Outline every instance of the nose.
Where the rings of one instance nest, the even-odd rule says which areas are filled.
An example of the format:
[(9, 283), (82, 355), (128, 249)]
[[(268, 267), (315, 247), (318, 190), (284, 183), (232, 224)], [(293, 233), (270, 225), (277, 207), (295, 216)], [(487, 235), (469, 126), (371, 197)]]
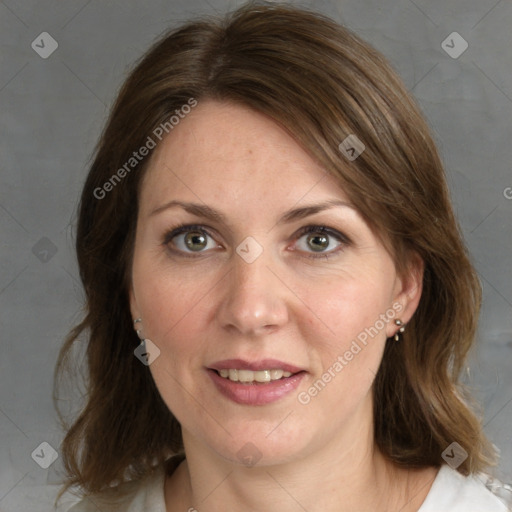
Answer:
[(269, 262), (264, 254), (250, 264), (236, 254), (233, 257), (232, 271), (227, 274), (224, 282), (223, 299), (218, 311), (217, 318), (224, 329), (249, 337), (253, 337), (274, 332), (288, 322), (288, 313), (285, 296), (287, 289), (276, 276), (269, 266)]

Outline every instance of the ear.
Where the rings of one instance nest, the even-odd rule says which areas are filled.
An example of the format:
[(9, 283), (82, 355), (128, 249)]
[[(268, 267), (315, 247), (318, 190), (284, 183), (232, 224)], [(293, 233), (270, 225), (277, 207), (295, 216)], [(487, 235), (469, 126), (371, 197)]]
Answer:
[[(407, 324), (412, 317), (418, 306), (421, 297), (425, 263), (418, 253), (412, 252), (409, 257), (409, 260), (405, 269), (401, 275), (397, 275), (395, 285), (392, 307), (396, 312), (396, 318), (401, 320), (403, 324)], [(387, 337), (393, 336), (396, 332), (397, 328), (393, 321), (387, 324)]]
[(131, 283), (128, 292), (129, 298), (129, 302), (132, 319), (134, 320), (140, 317), (140, 314), (139, 310), (135, 296), (133, 289), (133, 285), (132, 287)]

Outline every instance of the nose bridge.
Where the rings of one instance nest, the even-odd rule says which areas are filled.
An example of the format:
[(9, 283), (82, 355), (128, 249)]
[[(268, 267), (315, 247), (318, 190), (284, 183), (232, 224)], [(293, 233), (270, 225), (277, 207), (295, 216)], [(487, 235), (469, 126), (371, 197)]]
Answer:
[[(287, 319), (286, 305), (279, 282), (275, 277), (270, 269), (273, 262), (269, 251), (263, 251), (255, 257), (254, 248), (248, 247), (242, 243), (237, 249), (237, 254), (233, 254), (232, 270), (229, 274), (219, 318), (224, 327), (236, 328), (241, 334), (256, 334), (271, 327), (275, 328), (283, 324)], [(253, 251), (250, 258), (245, 257)], [(240, 251), (245, 248), (246, 253)]]

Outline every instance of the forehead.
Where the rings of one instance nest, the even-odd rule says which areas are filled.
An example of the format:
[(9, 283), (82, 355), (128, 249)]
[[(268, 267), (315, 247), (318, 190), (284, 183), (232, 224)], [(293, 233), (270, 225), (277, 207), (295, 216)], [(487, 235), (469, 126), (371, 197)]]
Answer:
[(159, 144), (155, 150), (142, 184), (142, 209), (148, 200), (152, 205), (178, 197), (198, 201), (229, 201), (242, 204), (252, 201), (269, 204), (273, 198), (284, 205), (298, 201), (302, 198), (309, 200), (332, 198), (347, 199), (334, 178), (321, 168), (284, 128), (268, 117), (249, 108), (235, 104), (208, 100), (201, 103), (176, 126)]

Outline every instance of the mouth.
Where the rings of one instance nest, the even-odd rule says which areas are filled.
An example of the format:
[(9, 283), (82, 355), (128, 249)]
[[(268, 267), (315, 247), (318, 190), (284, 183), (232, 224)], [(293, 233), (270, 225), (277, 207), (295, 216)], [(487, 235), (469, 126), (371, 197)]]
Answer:
[(237, 382), (245, 384), (262, 384), (270, 382), (282, 380), (302, 372), (294, 373), (280, 369), (272, 369), (255, 371), (243, 369), (233, 369), (229, 369), (213, 370), (222, 378), (227, 379), (233, 382)]
[(274, 359), (266, 359), (251, 362), (243, 359), (230, 359), (216, 362), (210, 365), (208, 369), (216, 372), (221, 378), (228, 379), (233, 382), (252, 384), (257, 383), (266, 383), (288, 378), (292, 376), (305, 371), (305, 370), (297, 366)]
[(299, 367), (275, 360), (266, 360), (252, 363), (238, 359), (221, 361), (209, 366), (207, 370), (217, 389), (225, 397), (238, 404), (251, 405), (263, 405), (277, 401), (296, 389), (307, 372)]

